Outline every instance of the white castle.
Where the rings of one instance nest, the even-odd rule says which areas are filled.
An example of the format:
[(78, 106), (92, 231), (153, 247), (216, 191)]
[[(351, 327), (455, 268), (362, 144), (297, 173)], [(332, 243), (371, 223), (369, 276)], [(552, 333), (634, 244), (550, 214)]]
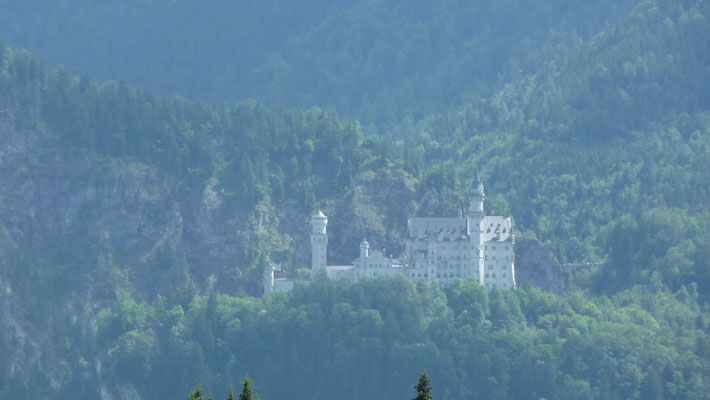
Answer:
[[(424, 279), (430, 282), (437, 282), (444, 288), (455, 278), (466, 279), (473, 276), (481, 285), (514, 288), (515, 284), (514, 254), (515, 236), (510, 218), (499, 216), (486, 216), (483, 207), (485, 194), (482, 182), (477, 177), (466, 215), (458, 218), (409, 218), (408, 223), (408, 237), (405, 253), (401, 259), (388, 258), (378, 251), (369, 252), (369, 243), (364, 239), (360, 245), (360, 256), (351, 265), (343, 266), (327, 265), (327, 251), (328, 237), (326, 231), (328, 219), (320, 210), (311, 219), (312, 275), (325, 273), (330, 279), (344, 279), (354, 282), (364, 278), (402, 274), (412, 280)], [(275, 276), (276, 267), (272, 265), (265, 270), (264, 287), (266, 295), (280, 290), (290, 290), (298, 279)]]

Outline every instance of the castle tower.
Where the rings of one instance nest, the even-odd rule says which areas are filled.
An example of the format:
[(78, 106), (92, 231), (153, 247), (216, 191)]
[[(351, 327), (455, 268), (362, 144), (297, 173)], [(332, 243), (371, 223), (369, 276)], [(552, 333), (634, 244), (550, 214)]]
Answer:
[(363, 261), (367, 259), (369, 255), (369, 244), (364, 238), (360, 245), (360, 260)]
[(274, 272), (275, 267), (273, 263), (269, 263), (265, 268), (264, 279), (264, 294), (267, 295), (273, 294), (274, 290), (275, 279)]
[(363, 265), (363, 268), (365, 265), (365, 261), (370, 255), (370, 243), (367, 243), (367, 240), (363, 239), (362, 238), (362, 242), (360, 242), (360, 261)]
[[(513, 260), (511, 263), (510, 269), (510, 273), (512, 278), (512, 287), (516, 287), (517, 286), (517, 282), (515, 278), (515, 271), (514, 252), (513, 255)], [(514, 249), (515, 243), (515, 234), (514, 230), (511, 234), (511, 244)]]
[(469, 257), (472, 276), (478, 276), (479, 283), (484, 284), (483, 226), (483, 220), (485, 216), (483, 206), (485, 195), (483, 184), (477, 173), (473, 183), (473, 188), (466, 217), (467, 221), (467, 233), (469, 237)]
[(326, 232), (327, 218), (320, 210), (311, 218), (312, 232), (311, 236), (312, 254), (312, 264), (311, 268), (314, 276), (318, 273), (325, 270), (328, 238)]

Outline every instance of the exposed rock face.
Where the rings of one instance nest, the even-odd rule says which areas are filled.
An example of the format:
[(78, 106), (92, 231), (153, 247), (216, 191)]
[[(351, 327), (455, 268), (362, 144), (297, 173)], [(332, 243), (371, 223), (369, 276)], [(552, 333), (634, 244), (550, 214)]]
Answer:
[[(79, 149), (68, 152), (60, 146), (55, 136), (40, 129), (17, 129), (11, 121), (0, 119), (0, 226), (6, 229), (8, 238), (22, 247), (30, 242), (35, 250), (45, 250), (51, 253), (63, 245), (90, 252), (72, 259), (72, 270), (86, 273), (82, 280), (94, 275), (105, 281), (110, 274), (107, 270), (98, 270), (103, 264), (99, 260), (108, 260), (130, 279), (128, 285), (142, 289), (140, 283), (146, 268), (168, 267), (182, 275), (159, 287), (149, 286), (143, 293), (148, 298), (153, 298), (153, 291), (184, 285), (189, 275), (199, 286), (209, 275), (221, 273), (225, 268), (236, 268), (239, 222), (234, 215), (225, 216), (221, 207), (220, 193), (203, 185), (175, 185), (166, 174), (139, 162), (102, 158)], [(116, 282), (102, 282), (110, 287), (117, 287)], [(5, 263), (10, 254), (5, 248)]]
[[(96, 331), (96, 312), (109, 304), (123, 291), (150, 301), (158, 293), (165, 295), (184, 287), (192, 280), (198, 285), (227, 268), (237, 269), (238, 217), (224, 217), (219, 193), (202, 185), (174, 185), (165, 174), (147, 165), (127, 160), (103, 159), (82, 150), (67, 151), (59, 143), (57, 137), (42, 129), (18, 129), (12, 121), (0, 118), (0, 305), (0, 326), (7, 343), (19, 343), (12, 347), (0, 347), (0, 381), (7, 376), (26, 381), (33, 373), (45, 376), (52, 390), (62, 390), (62, 383), (77, 382), (90, 388), (100, 381), (100, 374), (87, 367), (78, 368), (56, 356), (54, 342), (47, 342), (44, 333), (49, 318), (77, 331)], [(127, 388), (109, 388), (115, 398), (138, 398), (135, 389)], [(66, 359), (79, 359), (84, 349), (74, 346)], [(38, 363), (36, 372), (26, 363), (29, 355)], [(75, 371), (86, 371), (80, 375), (72, 376)], [(96, 398), (89, 391), (86, 398)], [(62, 305), (52, 309), (50, 303)]]
[(539, 241), (531, 239), (521, 239), (516, 242), (517, 253), (516, 260), (516, 279), (518, 286), (524, 282), (528, 282), (535, 286), (550, 292), (563, 295), (568, 292), (570, 284), (570, 277), (568, 272), (564, 271), (561, 265), (549, 249), (542, 245)]

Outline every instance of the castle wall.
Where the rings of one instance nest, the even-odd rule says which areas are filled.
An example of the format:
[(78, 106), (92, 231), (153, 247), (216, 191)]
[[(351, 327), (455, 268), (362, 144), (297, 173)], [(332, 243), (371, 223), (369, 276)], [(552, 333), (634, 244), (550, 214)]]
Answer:
[(488, 287), (494, 286), (507, 287), (515, 287), (514, 272), (514, 246), (512, 241), (486, 241), (484, 245), (484, 284)]
[[(413, 218), (408, 221), (409, 240), (406, 245), (404, 266), (399, 261), (385, 257), (380, 251), (369, 252), (369, 244), (364, 239), (360, 246), (360, 256), (352, 266), (327, 266), (326, 258), (328, 237), (326, 233), (327, 217), (320, 211), (311, 218), (312, 269), (314, 274), (324, 271), (330, 279), (343, 279), (353, 282), (366, 278), (389, 276), (400, 273), (413, 280), (425, 279), (430, 282), (437, 282), (446, 288), (453, 279), (476, 279), (481, 285), (515, 288), (514, 246), (515, 242), (511, 219), (500, 216), (486, 216), (483, 212), (484, 186), (478, 181), (466, 218)], [(271, 279), (273, 290), (291, 290), (295, 281), (291, 279), (274, 279), (265, 274), (265, 293), (269, 293), (266, 279)]]

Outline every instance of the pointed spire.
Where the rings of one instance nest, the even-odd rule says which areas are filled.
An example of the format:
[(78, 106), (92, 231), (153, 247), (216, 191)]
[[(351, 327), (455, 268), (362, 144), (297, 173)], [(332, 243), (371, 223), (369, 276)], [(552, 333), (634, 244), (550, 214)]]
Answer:
[(484, 187), (483, 183), (480, 178), (478, 167), (476, 165), (475, 170), (475, 176), (473, 182), (472, 191), (474, 196), (483, 197), (484, 197)]

